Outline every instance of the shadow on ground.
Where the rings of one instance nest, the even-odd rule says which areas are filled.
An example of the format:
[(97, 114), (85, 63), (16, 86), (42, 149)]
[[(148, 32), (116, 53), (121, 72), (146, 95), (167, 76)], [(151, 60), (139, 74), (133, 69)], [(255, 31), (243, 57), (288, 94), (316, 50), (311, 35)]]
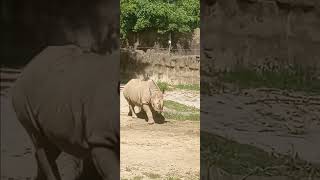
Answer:
[[(153, 110), (152, 111), (152, 112), (155, 123), (159, 124), (163, 124), (167, 122), (169, 121), (166, 121), (164, 116), (161, 114)], [(147, 121), (148, 121), (148, 118), (145, 112), (146, 111), (141, 110), (138, 114), (137, 112), (137, 117), (141, 119), (143, 119)]]

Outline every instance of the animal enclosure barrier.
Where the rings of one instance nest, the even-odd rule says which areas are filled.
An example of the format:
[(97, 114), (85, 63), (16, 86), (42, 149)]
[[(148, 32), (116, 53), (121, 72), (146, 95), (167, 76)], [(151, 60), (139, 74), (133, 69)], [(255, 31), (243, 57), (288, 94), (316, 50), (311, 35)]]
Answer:
[(120, 57), (121, 62), (120, 69), (120, 75), (122, 80), (128, 80), (134, 78), (143, 77), (147, 76), (152, 79), (170, 83), (173, 84), (200, 84), (200, 56), (196, 55), (187, 55), (183, 56), (179, 55), (171, 55), (167, 53), (157, 53), (150, 50), (146, 52), (140, 50), (136, 50), (122, 49)]

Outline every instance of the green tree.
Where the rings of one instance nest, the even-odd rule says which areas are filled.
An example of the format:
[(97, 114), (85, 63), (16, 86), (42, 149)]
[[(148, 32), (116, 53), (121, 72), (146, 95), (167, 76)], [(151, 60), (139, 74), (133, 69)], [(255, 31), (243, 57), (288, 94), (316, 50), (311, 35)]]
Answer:
[(121, 0), (121, 16), (120, 20), (121, 30), (121, 35), (124, 39), (129, 32), (137, 32), (149, 30), (155, 31), (159, 33), (176, 32), (182, 32), (180, 33), (190, 32), (195, 28), (199, 27), (200, 17), (200, 4), (199, 0)]

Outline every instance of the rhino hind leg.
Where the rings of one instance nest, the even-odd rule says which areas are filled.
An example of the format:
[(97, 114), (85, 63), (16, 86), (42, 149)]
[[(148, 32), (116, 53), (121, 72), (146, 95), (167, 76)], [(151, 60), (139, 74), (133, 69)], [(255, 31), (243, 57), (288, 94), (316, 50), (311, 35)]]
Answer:
[(91, 157), (90, 156), (86, 158), (83, 161), (83, 169), (79, 178), (76, 179), (79, 180), (87, 180), (91, 179), (96, 180), (102, 180), (102, 178), (99, 173), (95, 167), (95, 166)]
[(57, 165), (55, 161), (61, 152), (57, 149), (53, 149), (48, 147), (37, 147), (36, 153), (35, 154), (38, 165), (38, 174), (36, 180), (61, 180), (61, 179)]
[(102, 147), (93, 147), (91, 151), (91, 156), (95, 166), (97, 170), (101, 176), (103, 180), (113, 180), (120, 179), (120, 171), (119, 167), (120, 165), (120, 161), (119, 154), (114, 150), (110, 148)]
[(132, 116), (132, 112), (130, 106), (129, 109), (128, 116)]
[(61, 153), (61, 150), (57, 147), (48, 141), (47, 139), (39, 135), (41, 134), (34, 131), (30, 133), (30, 129), (26, 128), (28, 133), (31, 137), (36, 149), (35, 156), (37, 162), (38, 170), (36, 180), (61, 180), (61, 178), (56, 162), (56, 160)]
[(38, 129), (33, 126), (30, 122), (29, 118), (25, 118), (21, 113), (17, 113), (18, 120), (19, 120), (24, 128), (31, 139), (36, 149), (35, 156), (37, 162), (38, 170), (36, 180), (61, 180), (61, 179), (56, 162), (55, 162), (58, 157), (61, 153), (61, 149), (60, 151), (56, 146), (49, 142), (49, 140), (42, 135), (41, 134)]
[(48, 139), (43, 136), (37, 131), (30, 132), (30, 128), (28, 132), (30, 134), (32, 138), (31, 138), (35, 146), (36, 150), (35, 155), (38, 167), (38, 171), (36, 180), (61, 180), (61, 178), (56, 162), (56, 160), (61, 153), (61, 151), (58, 147), (51, 143)]
[(131, 101), (126, 98), (129, 108), (128, 116), (132, 116), (133, 112), (131, 107), (132, 105), (132, 103), (130, 102)]
[[(132, 118), (137, 118), (137, 116), (134, 110), (134, 105), (131, 103), (129, 103), (129, 111), (128, 115), (130, 116), (132, 116)], [(129, 115), (129, 114), (130, 114), (131, 115)]]
[(132, 112), (130, 104), (129, 105), (129, 109), (128, 116), (132, 116), (133, 113)]

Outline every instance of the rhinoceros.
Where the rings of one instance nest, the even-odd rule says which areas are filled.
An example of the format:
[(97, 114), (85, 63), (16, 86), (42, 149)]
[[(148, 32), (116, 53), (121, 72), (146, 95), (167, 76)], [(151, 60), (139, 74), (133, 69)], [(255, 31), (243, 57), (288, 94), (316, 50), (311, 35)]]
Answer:
[(66, 46), (49, 46), (34, 58), (24, 69), (21, 76), (16, 82), (12, 89), (12, 102), (18, 119), (26, 130), (35, 146), (35, 155), (38, 166), (38, 172), (37, 179), (42, 180), (58, 180), (61, 178), (56, 165), (55, 161), (62, 151), (70, 154), (76, 157), (86, 159), (88, 158), (92, 160), (98, 173), (105, 180), (116, 180), (120, 179), (120, 150), (119, 135), (120, 131), (119, 114), (119, 80), (117, 77), (119, 74), (119, 54), (101, 55), (90, 53), (83, 53), (78, 47), (71, 45)]
[(132, 118), (136, 118), (137, 116), (134, 110), (134, 107), (137, 106), (141, 109), (141, 108), (146, 112), (148, 119), (148, 123), (150, 124), (154, 124), (154, 120), (151, 108), (160, 114), (163, 110), (163, 93), (154, 81), (152, 80), (131, 79), (124, 87), (123, 92), (123, 94), (125, 98), (129, 105), (129, 111), (128, 115), (134, 117)]

